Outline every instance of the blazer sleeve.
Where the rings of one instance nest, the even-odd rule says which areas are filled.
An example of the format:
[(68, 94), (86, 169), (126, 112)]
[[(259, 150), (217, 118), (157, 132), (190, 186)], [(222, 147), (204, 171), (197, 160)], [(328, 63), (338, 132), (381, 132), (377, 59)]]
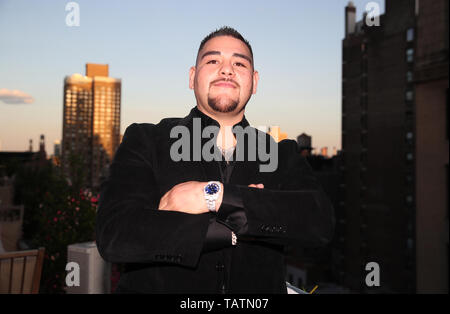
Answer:
[(110, 167), (110, 172), (108, 177), (101, 187), (100, 199), (96, 219), (96, 240), (99, 252), (105, 260), (116, 263), (146, 263), (157, 262), (172, 263), (190, 267), (195, 267), (199, 259), (204, 243), (210, 221), (210, 213), (196, 215), (179, 212), (158, 210), (160, 198), (159, 189), (155, 181), (151, 158), (153, 146), (147, 129), (154, 125), (143, 126), (136, 124), (132, 124), (127, 129)]
[(314, 175), (305, 157), (301, 156), (296, 142), (292, 140), (285, 140), (279, 143), (279, 181), (276, 185), (280, 189), (263, 189), (253, 188), (241, 185), (234, 185), (233, 190), (238, 189), (243, 205), (246, 220), (238, 234), (238, 240), (249, 241), (261, 241), (283, 245), (293, 244), (308, 247), (322, 246), (330, 242), (333, 236), (335, 223), (334, 210), (333, 206)]
[(227, 224), (223, 223), (214, 217), (211, 218), (207, 233), (202, 252), (203, 253), (220, 249), (232, 246), (232, 230)]

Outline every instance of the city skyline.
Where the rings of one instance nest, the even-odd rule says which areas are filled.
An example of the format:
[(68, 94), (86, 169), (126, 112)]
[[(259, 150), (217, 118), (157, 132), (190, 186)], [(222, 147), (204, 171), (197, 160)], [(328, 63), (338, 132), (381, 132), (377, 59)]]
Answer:
[[(119, 78), (123, 81), (121, 133), (133, 122), (157, 123), (165, 117), (184, 117), (195, 104), (194, 92), (188, 89), (188, 69), (193, 64), (201, 39), (214, 29), (224, 25), (234, 27), (250, 41), (255, 54), (255, 67), (260, 73), (261, 79), (257, 92), (247, 104), (246, 117), (253, 126), (279, 126), (292, 140), (302, 133), (312, 134), (312, 146), (318, 150), (322, 147), (341, 149), (341, 42), (344, 37), (343, 11), (348, 1), (337, 1), (330, 4), (286, 1), (279, 3), (260, 2), (257, 7), (249, 3), (230, 2), (231, 14), (225, 14), (222, 6), (201, 1), (191, 4), (170, 2), (158, 3), (135, 2), (125, 5), (116, 1), (90, 3), (86, 1), (77, 1), (80, 7), (80, 27), (68, 27), (65, 23), (67, 2), (56, 3), (48, 1), (36, 3), (2, 0), (0, 4), (0, 31), (4, 44), (0, 59), (0, 89), (21, 91), (24, 102), (32, 98), (32, 103), (7, 103), (0, 101), (0, 139), (2, 151), (26, 151), (30, 137), (35, 144), (42, 133), (46, 136), (46, 151), (52, 155), (54, 142), (62, 138), (63, 95), (62, 88), (64, 77), (81, 72), (84, 64), (90, 62), (109, 65), (111, 76)], [(359, 20), (368, 1), (354, 1)], [(385, 1), (374, 1), (380, 4), (382, 14)], [(275, 22), (267, 29), (267, 20)], [(254, 12), (252, 19), (248, 19), (248, 12)]]

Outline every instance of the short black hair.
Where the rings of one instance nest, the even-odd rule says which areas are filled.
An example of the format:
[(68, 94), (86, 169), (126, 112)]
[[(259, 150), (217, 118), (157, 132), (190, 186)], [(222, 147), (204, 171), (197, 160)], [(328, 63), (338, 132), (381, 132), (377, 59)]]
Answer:
[(198, 50), (197, 57), (198, 59), (198, 55), (203, 48), (206, 43), (207, 42), (212, 39), (216, 37), (223, 36), (230, 36), (239, 40), (240, 40), (249, 48), (252, 60), (253, 60), (253, 52), (250, 44), (238, 31), (231, 27), (227, 26), (224, 26), (212, 32), (208, 35), (202, 40)]

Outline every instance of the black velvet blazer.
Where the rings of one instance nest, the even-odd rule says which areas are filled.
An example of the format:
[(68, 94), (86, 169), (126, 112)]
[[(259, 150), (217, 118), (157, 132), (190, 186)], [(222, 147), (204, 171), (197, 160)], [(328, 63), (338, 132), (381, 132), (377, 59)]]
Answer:
[[(235, 161), (228, 180), (224, 178), (218, 161), (173, 161), (170, 156), (170, 147), (178, 139), (169, 137), (173, 126), (185, 126), (193, 132), (193, 118), (201, 118), (201, 130), (210, 125), (220, 126), (217, 122), (194, 107), (187, 117), (162, 119), (158, 124), (133, 124), (128, 127), (111, 165), (109, 176), (102, 185), (96, 224), (96, 242), (101, 256), (109, 262), (126, 264), (126, 271), (121, 276), (117, 292), (155, 293), (286, 293), (284, 253), (284, 247), (289, 244), (308, 247), (325, 245), (331, 240), (334, 229), (334, 210), (328, 198), (323, 191), (305, 158), (300, 155), (296, 141), (286, 139), (276, 144), (271, 136), (256, 129), (250, 128), (256, 133), (278, 146), (278, 166), (275, 172), (261, 172), (259, 166), (264, 163), (259, 159), (250, 161), (247, 155), (244, 161)], [(158, 210), (160, 198), (175, 185), (187, 181), (221, 181), (224, 185), (224, 195), (222, 204), (217, 213), (191, 214)], [(237, 235), (237, 245), (231, 246), (231, 232), (222, 233), (221, 240), (217, 240), (217, 225), (225, 226), (221, 230), (234, 230)], [(249, 188), (248, 184), (264, 183), (264, 189)], [(245, 117), (238, 125), (245, 127), (249, 125)], [(201, 139), (202, 146), (209, 139)]]

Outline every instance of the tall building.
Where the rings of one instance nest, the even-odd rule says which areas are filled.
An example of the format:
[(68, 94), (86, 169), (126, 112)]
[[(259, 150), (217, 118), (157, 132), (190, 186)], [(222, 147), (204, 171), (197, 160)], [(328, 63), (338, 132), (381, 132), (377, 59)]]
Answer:
[[(414, 200), (414, 145), (406, 136), (414, 132), (414, 105), (411, 93), (412, 81), (408, 73), (412, 73), (414, 65), (411, 53), (416, 39), (407, 37), (408, 32), (415, 27), (415, 0), (386, 0), (386, 13), (380, 17), (380, 26), (367, 26), (364, 19), (356, 23), (356, 9), (351, 2), (346, 8), (346, 33), (342, 47), (342, 150), (343, 156), (341, 192), (342, 198), (336, 211), (337, 215), (336, 237), (341, 250), (339, 272), (343, 284), (356, 291), (379, 290), (386, 292), (411, 292), (415, 291), (414, 248), (415, 211)], [(380, 266), (382, 282), (380, 287), (367, 287), (365, 282), (366, 272), (365, 268), (368, 262), (376, 262)]]
[(74, 156), (80, 160), (86, 170), (86, 184), (96, 189), (101, 183), (101, 177), (105, 174), (120, 143), (120, 124), (121, 80), (109, 77), (108, 70), (108, 65), (92, 64), (87, 63), (86, 68), (86, 76), (75, 74), (66, 77), (64, 81), (64, 104), (62, 150), (62, 166), (65, 172), (69, 177), (73, 175), (70, 164), (71, 156)]
[(414, 95), (416, 110), (415, 137), (415, 188), (417, 192), (415, 197), (416, 211), (416, 252), (417, 292), (448, 292), (449, 264), (448, 260), (449, 248), (448, 179), (449, 145), (449, 128), (448, 124), (449, 114), (448, 90), (449, 86), (448, 74), (449, 60), (449, 0), (420, 0), (418, 7), (418, 19), (416, 27), (417, 40), (414, 67)]
[[(342, 136), (341, 197), (337, 210), (337, 267), (338, 277), (341, 283), (356, 291), (401, 292), (448, 291), (448, 229), (445, 237), (444, 227), (448, 222), (448, 213), (446, 220), (444, 206), (446, 202), (445, 163), (448, 163), (448, 139), (442, 131), (445, 127), (445, 97), (448, 86), (448, 39), (446, 49), (444, 37), (448, 38), (448, 1), (386, 0), (386, 13), (380, 17), (380, 26), (367, 26), (364, 19), (356, 23), (356, 9), (351, 2), (346, 8), (346, 34), (343, 40), (342, 81)], [(423, 68), (419, 66), (420, 50), (431, 63), (432, 55), (437, 52), (447, 57), (446, 74), (419, 81), (417, 75)], [(380, 267), (381, 285), (377, 287), (366, 287), (365, 279), (368, 272), (365, 268), (368, 262), (377, 262)], [(445, 61), (434, 65), (442, 74)], [(428, 47), (434, 41), (436, 51)], [(437, 131), (429, 126), (437, 124)], [(436, 230), (441, 237), (433, 235)], [(431, 25), (439, 20), (439, 25)]]
[(271, 126), (273, 127), (268, 127), (268, 131), (267, 133), (272, 136), (275, 140), (277, 142), (279, 142), (285, 139), (287, 139), (287, 133), (283, 132), (281, 132), (281, 130), (279, 126)]

